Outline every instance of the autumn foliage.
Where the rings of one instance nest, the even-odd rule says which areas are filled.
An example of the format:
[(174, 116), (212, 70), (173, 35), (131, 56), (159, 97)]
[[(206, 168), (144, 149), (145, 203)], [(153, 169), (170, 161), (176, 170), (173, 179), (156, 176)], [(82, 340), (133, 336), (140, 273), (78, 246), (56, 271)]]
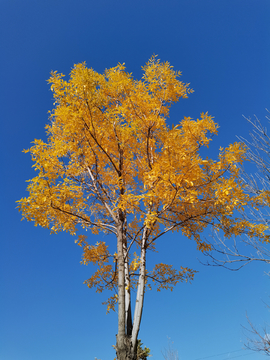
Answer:
[[(221, 150), (217, 160), (203, 159), (199, 152), (201, 146), (209, 146), (212, 135), (217, 135), (217, 125), (208, 113), (202, 113), (199, 119), (184, 118), (178, 125), (170, 127), (167, 122), (170, 106), (181, 98), (186, 98), (193, 90), (179, 80), (180, 72), (175, 72), (168, 62), (162, 63), (153, 56), (143, 68), (142, 80), (134, 80), (121, 64), (100, 74), (82, 64), (75, 65), (67, 81), (61, 73), (53, 72), (49, 80), (55, 101), (50, 117), (51, 123), (46, 126), (48, 141), (36, 140), (29, 151), (38, 174), (28, 184), (29, 197), (19, 200), (19, 207), (23, 217), (56, 233), (64, 230), (75, 236), (78, 227), (89, 229), (97, 235), (100, 231), (116, 235), (115, 251), (110, 254), (108, 245), (103, 241), (90, 245), (85, 235), (80, 235), (77, 241), (83, 250), (82, 262), (97, 264), (97, 270), (86, 282), (89, 287), (95, 287), (98, 292), (108, 289), (114, 292), (107, 302), (107, 310), (113, 309), (118, 302), (118, 318), (117, 355), (119, 359), (134, 359), (136, 355), (136, 345), (141, 319), (145, 287), (156, 284), (159, 290), (171, 288), (180, 281), (193, 279), (194, 270), (184, 267), (177, 270), (170, 265), (159, 263), (152, 269), (146, 269), (145, 262), (147, 252), (155, 249), (164, 234), (170, 231), (179, 231), (179, 242), (184, 236), (195, 240), (199, 251), (210, 250), (210, 245), (201, 238), (202, 233), (208, 225), (228, 236), (247, 233), (251, 236), (263, 237), (266, 226), (256, 225), (236, 215), (245, 205), (256, 206), (260, 204), (260, 197), (249, 197), (238, 177), (238, 168), (245, 156), (245, 145), (236, 142)], [(137, 292), (133, 321), (131, 317), (131, 288)]]

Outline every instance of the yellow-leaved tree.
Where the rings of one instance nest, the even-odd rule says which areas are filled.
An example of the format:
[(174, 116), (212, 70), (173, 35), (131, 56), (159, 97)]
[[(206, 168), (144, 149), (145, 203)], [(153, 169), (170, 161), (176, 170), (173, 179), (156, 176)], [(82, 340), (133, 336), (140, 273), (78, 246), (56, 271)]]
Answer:
[[(218, 160), (202, 159), (199, 153), (200, 146), (208, 146), (212, 135), (217, 133), (217, 125), (207, 113), (202, 113), (200, 119), (185, 118), (176, 126), (169, 127), (166, 122), (171, 104), (188, 95), (193, 90), (179, 80), (180, 72), (175, 72), (168, 62), (161, 63), (154, 55), (143, 68), (144, 72), (141, 80), (134, 80), (121, 64), (100, 74), (82, 64), (75, 65), (67, 82), (63, 75), (53, 71), (49, 80), (56, 104), (51, 114), (51, 123), (46, 126), (49, 141), (36, 140), (29, 151), (38, 174), (28, 184), (29, 197), (19, 200), (19, 208), (23, 217), (55, 233), (64, 230), (75, 236), (77, 228), (90, 229), (95, 235), (101, 231), (115, 235), (115, 252), (110, 253), (108, 245), (104, 241), (90, 245), (84, 235), (79, 236), (78, 243), (83, 249), (83, 263), (97, 264), (97, 270), (86, 282), (89, 287), (95, 287), (100, 292), (105, 289), (116, 291), (107, 301), (108, 311), (118, 305), (118, 328), (116, 351), (118, 360), (135, 360), (146, 285), (152, 286), (150, 280), (161, 289), (171, 288), (179, 282), (193, 280), (194, 270), (187, 268), (174, 269), (171, 265), (159, 263), (152, 269), (146, 270), (146, 254), (157, 246), (161, 236), (171, 231), (180, 231), (184, 236), (195, 240), (200, 251), (210, 251), (210, 245), (203, 241), (200, 235), (208, 225), (224, 232), (225, 236), (247, 233), (251, 236), (263, 237), (266, 226), (253, 224), (244, 219), (235, 217), (237, 211), (247, 205), (256, 206), (261, 201), (259, 196), (250, 197), (245, 191), (238, 177), (238, 165), (244, 159), (245, 147), (240, 143), (235, 143), (220, 151)], [(132, 319), (131, 304), (131, 289), (136, 290), (136, 301)]]

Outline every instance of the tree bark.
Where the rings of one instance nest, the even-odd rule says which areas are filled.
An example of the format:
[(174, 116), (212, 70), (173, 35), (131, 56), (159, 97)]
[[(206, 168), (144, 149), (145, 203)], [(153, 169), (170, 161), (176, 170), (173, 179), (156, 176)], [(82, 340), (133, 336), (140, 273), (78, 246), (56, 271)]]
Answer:
[(124, 259), (125, 275), (125, 317), (126, 335), (131, 337), (132, 333), (132, 324), (131, 305), (130, 285), (130, 278), (128, 262), (127, 244), (125, 241), (123, 248)]
[(130, 300), (129, 279), (129, 275), (127, 265), (126, 241), (125, 226), (125, 216), (121, 210), (119, 213), (119, 220), (117, 228), (117, 241), (118, 263), (118, 331), (116, 345), (116, 352), (118, 360), (134, 360), (134, 352), (132, 352), (131, 337), (132, 326), (131, 319), (131, 307)]
[(137, 340), (140, 327), (140, 325), (142, 317), (142, 312), (144, 299), (145, 289), (145, 278), (146, 256), (146, 246), (147, 234), (148, 230), (146, 227), (143, 232), (141, 247), (140, 270), (139, 278), (138, 282), (137, 291), (136, 302), (134, 316), (133, 326), (131, 340), (132, 345), (131, 349), (132, 353), (132, 357), (134, 360), (136, 359), (137, 351)]
[(125, 272), (124, 265), (123, 242), (123, 222), (119, 218), (119, 223), (117, 227), (117, 250), (118, 256), (117, 254), (118, 260), (118, 330), (116, 348), (117, 356), (118, 360), (126, 360), (125, 328)]

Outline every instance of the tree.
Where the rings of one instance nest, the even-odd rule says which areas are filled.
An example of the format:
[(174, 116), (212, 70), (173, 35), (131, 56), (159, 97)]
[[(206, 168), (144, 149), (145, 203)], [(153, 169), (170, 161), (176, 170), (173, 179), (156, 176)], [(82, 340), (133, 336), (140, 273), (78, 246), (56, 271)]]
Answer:
[[(202, 159), (199, 153), (200, 147), (209, 145), (212, 135), (217, 134), (217, 125), (208, 113), (202, 113), (200, 119), (185, 118), (177, 125), (170, 128), (166, 123), (170, 106), (181, 98), (186, 98), (193, 90), (179, 80), (180, 72), (175, 72), (168, 62), (162, 63), (154, 55), (143, 68), (142, 80), (134, 80), (122, 63), (100, 74), (86, 67), (85, 63), (75, 65), (68, 81), (63, 79), (63, 75), (53, 71), (49, 80), (54, 95), (55, 106), (50, 115), (51, 123), (46, 126), (49, 141), (35, 140), (29, 151), (38, 175), (28, 182), (29, 197), (19, 200), (19, 208), (23, 217), (56, 233), (64, 230), (75, 236), (78, 227), (89, 229), (96, 235), (101, 231), (115, 235), (115, 249), (102, 241), (92, 245), (88, 243), (85, 235), (79, 235), (77, 241), (83, 250), (82, 263), (87, 264), (92, 263), (97, 265), (97, 270), (86, 282), (89, 288), (95, 287), (99, 293), (106, 289), (116, 292), (106, 302), (108, 311), (118, 305), (118, 330), (116, 346), (118, 360), (136, 359), (137, 343), (141, 320), (146, 287), (157, 285), (157, 289), (172, 289), (179, 281), (192, 281), (195, 271), (184, 266), (177, 270), (170, 265), (162, 263), (156, 264), (152, 270), (146, 269), (146, 255), (157, 246), (161, 236), (169, 232), (180, 231), (188, 238), (196, 241), (198, 250), (203, 252), (211, 249), (211, 245), (201, 239), (201, 235), (208, 225), (219, 231), (223, 231), (226, 237), (247, 233), (252, 237), (263, 238), (267, 227), (262, 224), (254, 224), (233, 214), (248, 205), (257, 207), (261, 202), (262, 194), (251, 196), (244, 192), (237, 165), (242, 163), (245, 156), (245, 146), (240, 143), (235, 143), (220, 151), (218, 160)], [(136, 290), (135, 310), (132, 321), (131, 304), (131, 289)]]
[[(262, 223), (268, 225), (270, 220), (269, 207), (270, 174), (270, 138), (267, 133), (267, 129), (255, 115), (255, 120), (253, 121), (249, 118), (244, 118), (253, 126), (253, 132), (250, 133), (251, 141), (249, 141), (241, 137), (240, 139), (245, 142), (245, 143), (248, 148), (247, 157), (252, 163), (256, 165), (258, 172), (253, 175), (247, 175), (247, 173), (243, 171), (243, 178), (248, 187), (250, 192), (256, 194), (263, 192), (268, 195), (263, 198), (264, 206), (262, 210), (256, 213), (252, 212), (252, 216)], [(248, 336), (246, 347), (254, 351), (263, 352), (265, 355), (270, 356), (270, 345), (269, 324), (267, 324), (259, 331), (253, 324), (247, 316), (249, 327), (248, 332), (252, 334), (252, 337)], [(252, 261), (257, 260), (263, 261), (269, 264), (270, 262), (270, 252), (265, 243), (263, 247), (256, 239), (250, 240), (249, 238), (249, 244), (254, 248), (256, 256), (252, 256)], [(266, 116), (266, 120), (270, 121), (270, 117)], [(266, 305), (269, 310), (270, 306), (266, 304)]]
[[(246, 171), (242, 165), (240, 168), (240, 177), (246, 190), (251, 196), (261, 194), (261, 204), (255, 208), (248, 206), (241, 210), (242, 217), (247, 220), (259, 224), (263, 224), (269, 228), (270, 218), (269, 208), (270, 202), (269, 194), (270, 188), (270, 138), (267, 132), (267, 129), (256, 116), (254, 120), (244, 117), (252, 126), (252, 130), (250, 133), (250, 140), (240, 136), (239, 139), (246, 147), (246, 158), (251, 165), (255, 165), (257, 171), (251, 174)], [(212, 259), (210, 265), (216, 265), (226, 267), (237, 270), (250, 263), (256, 261), (261, 261), (266, 263), (270, 263), (270, 251), (268, 245), (268, 236), (262, 242), (260, 238), (252, 237), (245, 233), (240, 239), (234, 239), (233, 244), (228, 244), (216, 231), (213, 237), (217, 240), (215, 246), (212, 241), (212, 251), (204, 254)], [(266, 120), (270, 121), (270, 117), (266, 116)]]
[(174, 350), (173, 346), (173, 342), (168, 337), (168, 348), (163, 351), (162, 354), (165, 360), (179, 360), (179, 358), (178, 351)]
[(140, 339), (138, 339), (137, 344), (137, 360), (147, 360), (148, 357), (153, 355), (150, 355), (150, 349), (145, 346), (144, 345), (144, 349), (143, 346), (142, 348), (143, 344)]
[[(255, 327), (248, 317), (247, 316), (247, 320), (249, 325), (249, 329), (245, 328), (248, 332), (253, 335), (247, 337), (247, 342), (245, 345), (247, 349), (252, 350), (258, 352), (263, 352), (265, 355), (270, 356), (270, 342), (269, 325), (267, 324), (263, 329), (259, 330)], [(269, 308), (269, 305), (266, 306)]]
[[(250, 164), (256, 166), (256, 172), (249, 174), (242, 166), (240, 169), (240, 175), (247, 192), (252, 195), (263, 194), (261, 197), (261, 205), (255, 209), (251, 207), (247, 207), (241, 212), (244, 219), (269, 226), (270, 218), (269, 208), (270, 202), (269, 194), (270, 188), (270, 138), (267, 132), (267, 127), (255, 116), (254, 120), (244, 117), (252, 125), (252, 130), (250, 133), (250, 139), (239, 137), (240, 141), (246, 145), (246, 157)], [(270, 252), (268, 238), (265, 242), (255, 237), (251, 237), (245, 234), (237, 242), (235, 238), (232, 245), (230, 245), (216, 233), (216, 244), (212, 246), (212, 252), (204, 253), (212, 259), (211, 265), (216, 265), (226, 267), (237, 270), (250, 263), (256, 261), (261, 261), (270, 264)], [(269, 323), (259, 330), (255, 326), (247, 316), (247, 319), (249, 327), (244, 329), (248, 332), (246, 347), (251, 350), (264, 353), (266, 355), (270, 356), (270, 346)], [(266, 116), (267, 121), (270, 121), (270, 117)], [(240, 246), (242, 241), (244, 246)], [(270, 305), (266, 305), (268, 309)]]

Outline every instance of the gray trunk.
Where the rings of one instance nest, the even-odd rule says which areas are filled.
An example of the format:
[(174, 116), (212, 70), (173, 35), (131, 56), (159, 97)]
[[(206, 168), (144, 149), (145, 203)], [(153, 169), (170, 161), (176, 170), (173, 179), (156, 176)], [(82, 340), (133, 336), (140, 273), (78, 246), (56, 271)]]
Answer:
[(131, 340), (133, 347), (132, 345), (132, 350), (136, 352), (137, 348), (137, 341), (142, 315), (143, 306), (145, 290), (145, 278), (146, 256), (146, 251), (145, 246), (146, 248), (147, 232), (148, 230), (145, 228), (143, 232), (141, 247), (140, 268), (140, 272), (137, 289), (137, 293), (136, 300), (134, 316), (133, 327)]
[(120, 360), (126, 359), (127, 346), (126, 342), (125, 321), (125, 269), (123, 247), (123, 241), (124, 243), (123, 234), (123, 220), (120, 216), (119, 222), (117, 228), (117, 242), (118, 264), (118, 322), (118, 329), (116, 349), (117, 353), (117, 358)]
[(129, 275), (127, 258), (126, 247), (125, 219), (125, 216), (120, 210), (119, 216), (119, 220), (117, 228), (117, 240), (118, 266), (117, 264), (118, 272), (118, 331), (116, 345), (116, 352), (118, 360), (136, 360), (136, 354), (137, 346), (134, 352), (132, 348), (131, 338), (132, 330), (131, 307), (130, 299), (129, 280)]
[(146, 251), (145, 247), (147, 238), (147, 229), (144, 229), (142, 239), (140, 265), (140, 273), (138, 282), (134, 318), (134, 323), (132, 326), (131, 311), (131, 306), (129, 270), (128, 267), (126, 242), (125, 223), (125, 217), (123, 213), (119, 213), (119, 222), (117, 228), (117, 240), (118, 262), (118, 331), (116, 345), (117, 360), (137, 360), (137, 339), (140, 327), (144, 297), (145, 285), (145, 263)]

